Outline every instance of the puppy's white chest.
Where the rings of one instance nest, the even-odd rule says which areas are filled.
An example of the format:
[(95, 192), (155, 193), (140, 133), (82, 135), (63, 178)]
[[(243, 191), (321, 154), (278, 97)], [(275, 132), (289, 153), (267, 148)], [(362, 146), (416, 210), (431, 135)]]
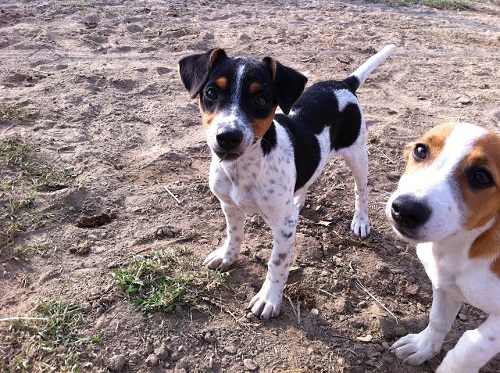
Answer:
[(259, 213), (257, 202), (259, 199), (259, 194), (253, 179), (257, 177), (257, 169), (250, 165), (244, 167), (244, 169), (237, 167), (227, 170), (223, 169), (220, 165), (214, 164), (211, 169), (209, 183), (213, 193), (224, 202), (233, 204), (248, 213)]
[(434, 250), (432, 243), (423, 243), (417, 245), (417, 254), (424, 266), (426, 272), (434, 287), (445, 291), (454, 294), (456, 298), (466, 302), (466, 298), (459, 284), (460, 283), (459, 278), (461, 270), (462, 272), (463, 262), (458, 257), (451, 255), (446, 255), (449, 253), (439, 253), (438, 250)]

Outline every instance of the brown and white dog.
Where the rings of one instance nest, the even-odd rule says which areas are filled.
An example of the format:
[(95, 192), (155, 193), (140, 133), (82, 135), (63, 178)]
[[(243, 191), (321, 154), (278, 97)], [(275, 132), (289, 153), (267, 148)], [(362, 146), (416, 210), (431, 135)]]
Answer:
[(418, 365), (431, 358), (440, 351), (444, 338), (451, 328), (462, 302), (467, 302), (488, 314), (486, 321), (476, 329), (465, 332), (453, 349), (449, 351), (436, 371), (440, 373), (475, 373), (500, 351), (500, 138), (497, 134), (468, 123), (438, 125), (405, 149), (405, 154), (408, 162), (395, 193), (390, 198), (386, 207), (386, 213), (396, 233), (405, 240), (417, 244), (417, 254), (432, 282), (433, 297), (428, 326), (418, 334), (410, 334), (397, 341), (392, 347), (397, 357), (412, 365)]

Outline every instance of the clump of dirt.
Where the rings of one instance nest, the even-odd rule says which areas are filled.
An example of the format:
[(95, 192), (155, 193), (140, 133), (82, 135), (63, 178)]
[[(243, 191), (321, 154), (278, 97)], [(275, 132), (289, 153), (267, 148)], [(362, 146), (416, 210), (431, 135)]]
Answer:
[[(438, 10), (422, 6), (396, 7), (359, 1), (309, 2), (260, 2), (258, 7), (244, 1), (116, 1), (20, 1), (0, 4), (0, 46), (3, 64), (0, 73), (0, 137), (20, 136), (36, 142), (42, 162), (62, 170), (71, 169), (73, 180), (66, 187), (35, 191), (28, 213), (44, 217), (43, 223), (20, 231), (7, 250), (0, 251), (0, 318), (36, 315), (40, 300), (72, 301), (84, 315), (79, 337), (98, 336), (79, 368), (86, 371), (153, 372), (396, 372), (401, 373), (432, 372), (465, 330), (477, 327), (486, 316), (465, 304), (439, 356), (417, 368), (403, 365), (387, 349), (397, 338), (425, 327), (431, 300), (431, 286), (411, 246), (394, 238), (382, 210), (404, 166), (401, 156), (403, 145), (442, 121), (470, 121), (499, 132), (499, 75), (500, 5), (496, 2), (482, 2), (469, 11)], [(368, 124), (370, 210), (373, 232), (367, 240), (357, 239), (348, 231), (354, 208), (352, 176), (340, 159), (332, 161), (308, 194), (297, 231), (297, 247), (280, 316), (262, 323), (245, 308), (264, 280), (273, 235), (258, 216), (247, 217), (243, 250), (226, 281), (221, 302), (198, 310), (180, 306), (171, 313), (142, 313), (113, 286), (112, 272), (158, 250), (181, 246), (191, 253), (190, 261), (201, 264), (205, 256), (225, 240), (224, 215), (208, 187), (209, 154), (195, 101), (190, 100), (177, 75), (177, 61), (184, 56), (222, 46), (229, 55), (270, 56), (306, 74), (311, 82), (344, 78), (376, 51), (390, 42), (398, 46), (393, 55), (378, 68), (359, 91)], [(67, 354), (62, 346), (49, 359), (26, 338), (14, 343), (11, 322), (0, 321), (1, 345), (0, 370), (55, 364), (53, 358)], [(500, 361), (497, 356), (482, 371), (499, 372)], [(0, 226), (0, 246), (11, 238)]]

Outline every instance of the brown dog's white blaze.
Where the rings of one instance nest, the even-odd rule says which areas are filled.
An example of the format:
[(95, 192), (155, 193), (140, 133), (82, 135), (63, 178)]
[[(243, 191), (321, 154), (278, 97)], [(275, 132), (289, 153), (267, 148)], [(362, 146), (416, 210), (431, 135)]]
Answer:
[[(491, 270), (500, 277), (500, 158), (500, 137), (491, 132), (477, 140), (471, 151), (458, 166), (456, 171), (456, 175), (464, 202), (467, 207), (467, 213), (464, 224), (467, 230), (471, 230), (483, 226), (494, 218), (495, 220), (493, 226), (479, 236), (473, 243), (469, 252), (470, 259), (479, 258), (496, 258), (491, 265)], [(481, 166), (490, 172), (494, 180), (494, 185), (490, 187), (481, 189), (471, 188), (467, 177), (466, 170), (477, 166)]]
[[(442, 151), (445, 145), (447, 138), (454, 129), (453, 125), (448, 123), (444, 123), (433, 128), (417, 141), (406, 146), (404, 152), (404, 157), (407, 161), (407, 164), (404, 173), (409, 174), (414, 172), (433, 163)], [(428, 150), (428, 155), (423, 161), (416, 161), (411, 154), (417, 144), (422, 144), (427, 146)]]

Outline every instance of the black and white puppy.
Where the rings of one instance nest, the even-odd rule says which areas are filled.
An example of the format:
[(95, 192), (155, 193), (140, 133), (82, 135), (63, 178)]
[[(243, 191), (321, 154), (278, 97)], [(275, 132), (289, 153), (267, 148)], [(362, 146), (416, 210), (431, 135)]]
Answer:
[[(249, 305), (256, 316), (265, 319), (279, 314), (283, 288), (286, 283), (295, 243), (295, 235), (299, 212), (303, 206), (308, 188), (318, 177), (326, 164), (333, 156), (342, 155), (354, 174), (355, 184), (355, 211), (351, 226), (354, 234), (363, 238), (371, 232), (367, 209), (367, 187), (368, 163), (365, 141), (366, 127), (361, 107), (355, 93), (371, 72), (392, 53), (395, 45), (388, 45), (369, 59), (345, 80), (318, 82), (304, 92), (307, 77), (267, 56), (261, 61), (240, 57), (230, 59), (222, 49), (214, 49), (202, 54), (191, 55), (179, 60), (179, 70), (182, 81), (192, 98), (199, 96), (199, 106), (212, 155), (209, 182), (212, 192), (219, 198), (227, 223), (227, 238), (224, 244), (209, 255), (203, 263), (212, 269), (227, 270), (239, 254), (243, 236), (244, 221), (246, 213), (259, 213), (274, 232), (274, 244), (268, 266), (268, 273), (261, 290), (254, 296)], [(284, 114), (274, 114), (279, 105)]]

